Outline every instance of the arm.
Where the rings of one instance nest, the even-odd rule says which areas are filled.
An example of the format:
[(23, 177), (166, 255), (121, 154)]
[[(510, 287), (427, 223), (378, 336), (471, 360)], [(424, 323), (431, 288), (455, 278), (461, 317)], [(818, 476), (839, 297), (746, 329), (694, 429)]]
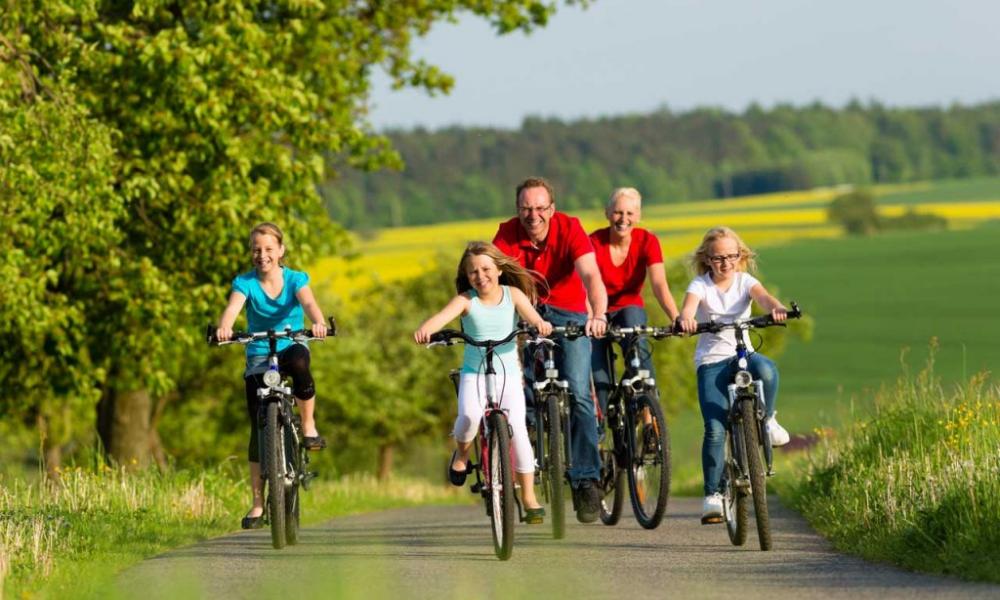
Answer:
[(231, 292), (227, 306), (219, 317), (216, 334), (216, 338), (221, 341), (228, 341), (232, 336), (232, 328), (246, 301), (246, 296), (238, 291)]
[(583, 281), (592, 313), (586, 324), (587, 334), (599, 337), (603, 336), (607, 327), (606, 311), (607, 307), (607, 296), (605, 287), (602, 280), (594, 253), (590, 252), (578, 257), (574, 262), (574, 267)]
[(697, 323), (695, 316), (698, 306), (701, 300), (699, 296), (688, 291), (685, 295), (679, 317), (679, 323), (682, 330), (687, 333), (692, 333), (696, 331), (697, 327)]
[(551, 324), (543, 320), (537, 311), (531, 304), (527, 296), (519, 288), (510, 287), (510, 292), (515, 308), (520, 316), (532, 326), (538, 329), (541, 336), (547, 336), (551, 334), (552, 326)]
[(675, 301), (670, 291), (666, 275), (664, 264), (661, 262), (647, 266), (647, 273), (654, 295), (664, 312), (672, 323), (677, 319), (679, 312)]
[(763, 285), (758, 283), (750, 289), (751, 298), (759, 304), (764, 310), (769, 311), (773, 319), (777, 322), (782, 322), (786, 320), (787, 315), (787, 311), (786, 307), (769, 293)]
[(327, 332), (327, 328), (324, 320), (324, 316), (316, 301), (311, 289), (307, 286), (302, 286), (296, 293), (296, 297), (303, 309), (303, 310), (313, 323), (312, 328), (313, 337), (324, 338)]
[(417, 344), (427, 344), (430, 340), (430, 336), (441, 329), (447, 324), (464, 313), (468, 309), (469, 303), (469, 298), (463, 294), (458, 294), (440, 311), (426, 320), (414, 333), (414, 339)]

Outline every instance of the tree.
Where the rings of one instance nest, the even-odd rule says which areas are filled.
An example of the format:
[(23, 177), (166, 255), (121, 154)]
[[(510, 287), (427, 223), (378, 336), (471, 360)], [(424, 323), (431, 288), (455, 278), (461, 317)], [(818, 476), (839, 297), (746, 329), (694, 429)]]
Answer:
[[(315, 187), (328, 173), (327, 156), (336, 156), (341, 164), (367, 169), (399, 164), (387, 141), (365, 124), (372, 70), (381, 65), (399, 86), (421, 87), (432, 93), (448, 91), (453, 81), (439, 69), (411, 56), (410, 43), (436, 23), (466, 10), (489, 20), (500, 34), (544, 25), (555, 6), (535, 0), (433, 0), (417, 3), (344, 0), (190, 1), (6, 0), (0, 19), (6, 47), (4, 61), (24, 63), (36, 80), (67, 91), (81, 114), (107, 133), (111, 146), (102, 169), (124, 210), (108, 222), (121, 276), (100, 281), (79, 346), (104, 373), (96, 427), (113, 460), (144, 465), (159, 447), (154, 423), (183, 369), (207, 353), (191, 353), (201, 325), (219, 311), (231, 275), (246, 268), (244, 235), (256, 220), (276, 220), (286, 229), (299, 262), (345, 246), (344, 233), (327, 219)], [(80, 268), (74, 256), (53, 268), (55, 280)], [(73, 142), (71, 131), (51, 143)], [(85, 197), (97, 191), (89, 185), (78, 189)], [(26, 196), (31, 188), (18, 188), (15, 193)], [(2, 361), (13, 358), (4, 347)]]

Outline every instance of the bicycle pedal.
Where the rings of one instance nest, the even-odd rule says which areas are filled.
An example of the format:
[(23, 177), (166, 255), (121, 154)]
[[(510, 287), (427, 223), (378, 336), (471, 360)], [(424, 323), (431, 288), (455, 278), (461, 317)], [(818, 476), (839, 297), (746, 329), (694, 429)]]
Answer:
[(719, 524), (723, 523), (724, 520), (722, 516), (712, 516), (708, 517), (701, 517), (701, 525)]
[(776, 473), (776, 471), (772, 469), (771, 469), (766, 472), (766, 476), (769, 477), (773, 477)]
[(481, 493), (482, 489), (482, 484), (478, 482), (473, 484), (470, 487), (470, 491), (475, 494)]

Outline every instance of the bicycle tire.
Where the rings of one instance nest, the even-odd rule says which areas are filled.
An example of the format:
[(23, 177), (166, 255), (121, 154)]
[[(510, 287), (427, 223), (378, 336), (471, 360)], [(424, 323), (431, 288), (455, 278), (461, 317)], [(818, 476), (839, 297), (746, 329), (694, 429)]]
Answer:
[(553, 539), (563, 539), (565, 535), (565, 497), (563, 447), (560, 438), (562, 428), (561, 423), (559, 397), (553, 393), (545, 397), (547, 426), (546, 437), (546, 445), (547, 455), (545, 476), (550, 505)]
[(602, 524), (612, 527), (618, 523), (623, 512), (625, 493), (628, 487), (626, 470), (621, 466), (622, 461), (618, 458), (624, 451), (620, 423), (615, 422), (618, 417), (609, 415), (605, 417), (604, 435), (599, 445), (599, 452), (601, 460), (601, 481), (602, 493), (600, 517)]
[(268, 402), (266, 408), (266, 417), (264, 430), (266, 471), (267, 499), (272, 540), (272, 544), (275, 549), (280, 549), (284, 547), (286, 542), (286, 520), (285, 505), (286, 493), (284, 483), (285, 464), (282, 456), (284, 452), (281, 431), (282, 426), (279, 417), (279, 406), (277, 402)]
[(288, 545), (295, 545), (298, 541), (298, 534), (300, 519), (299, 486), (299, 478), (302, 474), (302, 451), (295, 429), (291, 427), (284, 427), (283, 431), (285, 435), (286, 458), (291, 472), (295, 474), (296, 478), (286, 490), (285, 505), (285, 537)]
[[(634, 515), (638, 523), (645, 529), (654, 529), (660, 525), (666, 510), (669, 494), (671, 472), (668, 429), (662, 410), (654, 394), (647, 392), (641, 392), (634, 399), (635, 412), (626, 415), (626, 422), (629, 427), (626, 437), (628, 464), (628, 482)], [(645, 438), (647, 426), (651, 427), (652, 444), (647, 444)], [(647, 424), (641, 416), (645, 409), (649, 410), (651, 421)]]
[(725, 472), (722, 485), (723, 503), (723, 516), (731, 543), (736, 546), (744, 545), (747, 537), (749, 510), (749, 502), (746, 490), (738, 488), (734, 483), (736, 479), (736, 468), (734, 453), (732, 446), (737, 441), (727, 433), (725, 464)]
[(747, 466), (750, 478), (760, 550), (765, 551), (770, 550), (772, 545), (769, 522), (765, 473), (763, 467), (758, 433), (759, 427), (754, 408), (754, 403), (747, 400), (742, 400), (740, 409), (743, 433), (747, 449)]
[(500, 560), (508, 560), (512, 554), (515, 511), (513, 476), (511, 467), (510, 436), (508, 424), (505, 416), (499, 411), (494, 411), (488, 418), (489, 429), (488, 446), (489, 467), (487, 485), (491, 507), (491, 521), (495, 553)]

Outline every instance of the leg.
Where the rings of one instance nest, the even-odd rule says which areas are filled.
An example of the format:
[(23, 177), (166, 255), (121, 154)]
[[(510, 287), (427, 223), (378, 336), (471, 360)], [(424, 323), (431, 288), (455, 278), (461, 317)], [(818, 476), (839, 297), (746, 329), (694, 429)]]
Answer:
[(262, 516), (264, 510), (263, 487), (263, 481), (261, 475), (261, 467), (259, 462), (249, 462), (250, 484), (252, 495), (252, 508), (247, 514), (248, 517), (257, 518)]
[(301, 344), (293, 344), (279, 354), (279, 367), (282, 373), (288, 373), (293, 378), (293, 392), (302, 422), (302, 435), (307, 438), (319, 440), (311, 445), (305, 445), (309, 449), (318, 449), (326, 445), (324, 441), (320, 438), (314, 417), (315, 407), (315, 384), (310, 372), (310, 356), (308, 348)]
[(613, 363), (612, 346), (609, 340), (596, 338), (591, 340), (592, 349), (591, 356), (591, 364), (594, 386), (602, 416), (606, 415), (608, 398), (612, 384), (613, 372)]
[[(594, 402), (590, 392), (591, 363), (592, 357), (590, 338), (582, 337), (571, 341), (564, 339), (560, 340), (561, 357), (557, 352), (557, 365), (563, 377), (568, 381), (571, 394), (571, 446), (573, 466), (570, 472), (570, 478), (575, 488), (583, 480), (598, 480), (600, 476), (600, 460), (598, 448), (598, 434)], [(567, 322), (584, 322), (585, 315), (551, 309), (550, 314), (552, 323), (556, 325), (556, 315), (561, 312), (563, 324)]]
[(526, 412), (523, 390), (519, 384), (522, 373), (510, 374), (509, 380), (512, 385), (505, 385), (498, 375), (498, 388), (503, 390), (503, 395), (500, 399), (500, 406), (507, 410), (508, 420), (513, 433), (512, 438), (514, 457), (514, 469), (517, 480), (521, 487), (523, 506), (528, 509), (536, 509), (540, 507), (534, 491), (534, 483), (535, 461), (525, 422)]
[(259, 426), (257, 416), (259, 401), (257, 395), (257, 391), (262, 385), (261, 375), (252, 375), (245, 378), (245, 395), (247, 412), (250, 424), (251, 433), (248, 448), (249, 482), (252, 495), (252, 507), (246, 516), (250, 518), (262, 518), (264, 508), (263, 485), (259, 455)]
[(485, 400), (485, 384), (480, 382), (476, 373), (461, 373), (459, 383), (458, 406), (458, 413), (454, 426), (453, 433), (457, 448), (450, 467), (457, 472), (465, 472), (468, 462), (468, 454), (478, 430), (480, 422), (483, 416)]
[(702, 451), (704, 486), (704, 495), (709, 496), (718, 492), (724, 468), (725, 445), (725, 431), (728, 402), (726, 388), (728, 381), (730, 361), (723, 361), (699, 367), (697, 373), (697, 379), (699, 402), (704, 424), (704, 435)]
[[(627, 306), (614, 313), (613, 319), (609, 313), (609, 321), (620, 327), (625, 327), (646, 326), (648, 323), (648, 316), (644, 308), (639, 306)], [(655, 377), (655, 373), (652, 363), (648, 339), (643, 338), (639, 340), (640, 367), (649, 370), (651, 377)], [(629, 349), (628, 345), (623, 345), (622, 350), (624, 356), (626, 356)]]
[(776, 400), (778, 392), (779, 382), (778, 370), (774, 362), (764, 355), (757, 353), (752, 353), (749, 358), (748, 363), (749, 370), (754, 377), (762, 381), (764, 390), (766, 412), (766, 416), (770, 417), (774, 415), (776, 410)]

